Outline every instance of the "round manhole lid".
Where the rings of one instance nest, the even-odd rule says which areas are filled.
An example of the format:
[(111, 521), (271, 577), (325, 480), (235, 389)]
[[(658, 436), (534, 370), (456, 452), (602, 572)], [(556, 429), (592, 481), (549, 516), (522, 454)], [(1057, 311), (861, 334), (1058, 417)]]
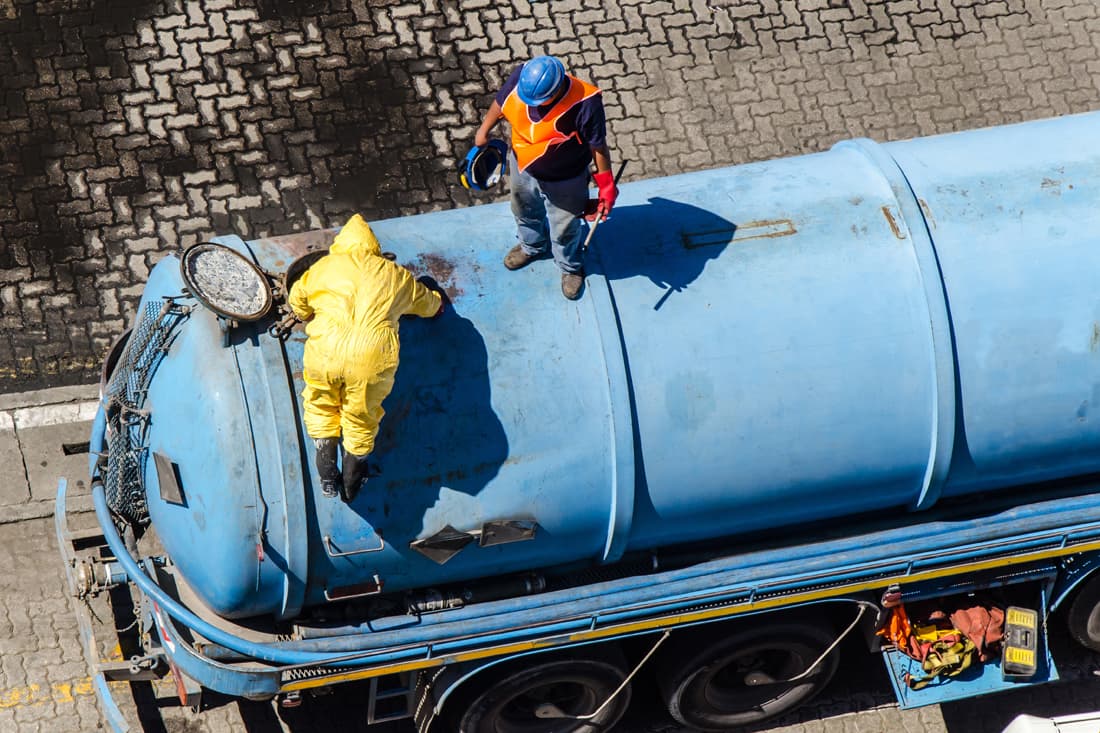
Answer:
[(188, 248), (183, 254), (181, 260), (181, 276), (192, 294), (205, 306), (219, 315), (243, 321), (257, 320), (267, 314), (272, 304), (272, 292), (266, 277), (255, 265), (238, 252), (226, 246), (214, 243), (199, 243)]

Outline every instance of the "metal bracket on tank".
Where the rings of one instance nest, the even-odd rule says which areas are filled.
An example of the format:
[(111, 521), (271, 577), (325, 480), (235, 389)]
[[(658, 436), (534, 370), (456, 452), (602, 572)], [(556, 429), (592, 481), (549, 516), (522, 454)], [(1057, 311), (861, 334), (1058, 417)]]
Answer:
[(484, 523), (480, 529), (467, 531), (457, 530), (449, 524), (430, 537), (413, 541), (409, 544), (410, 548), (417, 551), (438, 564), (443, 564), (476, 539), (480, 547), (487, 547), (534, 539), (539, 523), (530, 519), (521, 520), (495, 520)]
[(376, 547), (371, 547), (363, 549), (340, 552), (332, 542), (331, 536), (325, 535), (323, 539), (326, 552), (330, 557), (342, 557), (379, 552), (385, 549), (386, 545), (384, 539), (378, 534), (379, 545)]
[(371, 582), (363, 583), (335, 588), (330, 593), (330, 589), (326, 587), (323, 592), (324, 596), (327, 601), (339, 601), (368, 596), (378, 595), (383, 592), (384, 582), (378, 574), (374, 574)]
[(533, 539), (538, 526), (534, 520), (498, 520), (484, 523), (482, 529), (471, 533), (479, 538), (479, 546), (486, 547)]

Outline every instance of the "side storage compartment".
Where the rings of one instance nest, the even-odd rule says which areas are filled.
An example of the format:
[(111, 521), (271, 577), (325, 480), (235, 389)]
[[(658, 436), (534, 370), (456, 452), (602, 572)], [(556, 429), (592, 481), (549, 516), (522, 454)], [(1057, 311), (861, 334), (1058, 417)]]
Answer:
[(1047, 627), (1050, 594), (1056, 575), (1056, 568), (1050, 567), (1009, 579), (989, 578), (967, 584), (971, 590), (946, 594), (914, 587), (896, 595), (902, 602), (890, 610), (897, 615), (889, 621), (883, 635), (882, 656), (900, 707), (907, 709), (942, 703), (1030, 685), (1042, 684), (1060, 679), (1048, 644)]

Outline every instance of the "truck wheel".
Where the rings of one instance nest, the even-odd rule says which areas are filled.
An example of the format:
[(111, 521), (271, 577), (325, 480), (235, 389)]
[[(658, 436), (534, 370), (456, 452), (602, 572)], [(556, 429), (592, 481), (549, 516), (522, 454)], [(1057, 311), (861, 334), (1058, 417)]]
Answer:
[(463, 733), (594, 733), (610, 729), (626, 711), (630, 700), (630, 686), (626, 687), (596, 718), (589, 722), (574, 721), (569, 718), (594, 713), (621, 684), (627, 674), (618, 666), (602, 659), (557, 659), (544, 661), (532, 660), (522, 668), (513, 666), (479, 681), (476, 677), (469, 683), (475, 687), (463, 696), (467, 702), (464, 710), (455, 710), (457, 723), (451, 729)]
[(1086, 648), (1096, 651), (1100, 651), (1100, 572), (1095, 572), (1085, 580), (1074, 595), (1067, 612), (1066, 617), (1067, 626), (1072, 637)]
[(835, 639), (827, 631), (813, 626), (792, 623), (781, 625), (742, 629), (724, 638), (716, 639), (713, 631), (675, 642), (677, 651), (663, 661), (658, 671), (658, 683), (671, 716), (684, 725), (704, 731), (728, 731), (733, 727), (754, 723), (787, 712), (808, 701), (829, 682), (836, 670), (838, 661), (835, 652), (829, 655), (807, 676), (793, 682), (785, 681), (803, 673)]

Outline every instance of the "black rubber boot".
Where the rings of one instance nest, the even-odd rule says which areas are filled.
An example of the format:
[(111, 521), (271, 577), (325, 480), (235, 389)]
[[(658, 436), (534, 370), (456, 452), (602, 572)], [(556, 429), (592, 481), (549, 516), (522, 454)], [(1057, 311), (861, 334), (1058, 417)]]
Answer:
[(341, 475), (337, 463), (337, 450), (339, 442), (339, 438), (321, 438), (315, 440), (316, 454), (316, 463), (320, 480), (322, 493), (326, 498), (335, 498), (340, 495), (342, 486), (341, 481)]
[(362, 486), (367, 480), (368, 465), (366, 456), (357, 456), (345, 450), (343, 450), (343, 468), (342, 475), (343, 481), (341, 494), (344, 501), (349, 503), (354, 500)]

